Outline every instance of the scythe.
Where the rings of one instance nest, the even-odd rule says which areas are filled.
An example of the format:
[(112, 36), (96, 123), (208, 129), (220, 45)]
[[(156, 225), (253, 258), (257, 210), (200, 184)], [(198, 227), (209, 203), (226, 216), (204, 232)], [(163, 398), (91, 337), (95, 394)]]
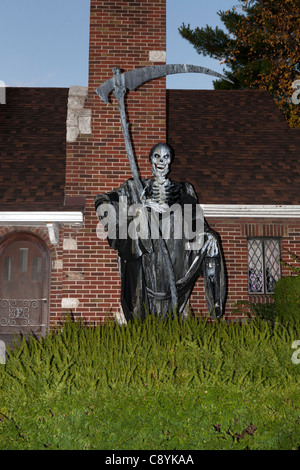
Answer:
[[(133, 177), (136, 187), (140, 196), (142, 195), (143, 189), (135, 159), (130, 135), (128, 127), (125, 105), (125, 97), (127, 90), (134, 91), (145, 83), (168, 75), (183, 73), (200, 73), (220, 78), (229, 81), (226, 77), (219, 73), (201, 66), (182, 64), (166, 64), (146, 67), (135, 69), (122, 73), (120, 68), (113, 68), (113, 77), (105, 82), (97, 88), (96, 93), (105, 103), (109, 104), (109, 96), (112, 91), (118, 102), (122, 129), (127, 154)], [(173, 268), (167, 248), (162, 237), (159, 240), (164, 257), (169, 277), (173, 314), (175, 314), (177, 308), (178, 300), (177, 292)]]

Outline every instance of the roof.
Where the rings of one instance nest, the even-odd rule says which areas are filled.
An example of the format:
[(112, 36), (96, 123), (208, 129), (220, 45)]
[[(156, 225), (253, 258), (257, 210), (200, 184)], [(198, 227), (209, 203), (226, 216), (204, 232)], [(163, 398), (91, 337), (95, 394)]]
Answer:
[(300, 129), (290, 129), (271, 96), (266, 91), (240, 90), (228, 91), (194, 90), (167, 90), (167, 141), (174, 149), (175, 157), (170, 176), (174, 180), (191, 182), (198, 195), (199, 204), (300, 204)]
[(0, 105), (0, 156), (1, 160), (0, 183), (0, 210), (58, 210), (63, 207), (64, 197), (66, 150), (66, 128), (68, 93), (68, 89), (60, 88), (6, 88), (6, 105)]
[[(300, 165), (299, 161), (300, 145), (300, 129), (290, 129), (270, 95), (263, 91), (167, 90), (167, 140), (175, 152), (175, 159), (172, 165), (170, 177), (174, 180), (192, 182), (201, 204), (300, 204)], [(0, 156), (1, 160), (0, 183), (0, 211), (20, 211), (73, 210), (84, 205), (82, 200), (65, 199), (66, 131), (68, 88), (7, 88), (6, 105), (0, 105)]]

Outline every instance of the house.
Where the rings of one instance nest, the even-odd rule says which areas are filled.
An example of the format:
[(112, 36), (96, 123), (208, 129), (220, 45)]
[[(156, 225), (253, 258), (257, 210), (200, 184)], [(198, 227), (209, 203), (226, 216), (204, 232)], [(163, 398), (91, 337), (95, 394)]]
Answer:
[[(97, 87), (111, 77), (113, 67), (119, 66), (125, 70), (165, 63), (166, 37), (166, 0), (149, 0), (144, 2), (91, 0), (89, 68), (89, 87), (72, 86), (68, 89), (26, 88), (7, 88), (5, 104), (0, 105), (1, 196), (0, 209), (0, 339), (10, 342), (14, 333), (30, 331), (43, 334), (69, 313), (95, 323), (103, 322), (105, 318), (116, 318), (120, 313), (120, 281), (116, 253), (97, 234), (98, 221), (94, 206), (94, 196), (120, 186), (131, 175), (120, 124), (120, 117), (116, 101), (112, 96), (110, 104), (103, 103), (95, 92)], [(220, 234), (227, 269), (228, 289), (225, 318), (233, 320), (238, 317), (234, 310), (235, 301), (270, 302), (275, 280), (285, 272), (277, 259), (289, 260), (288, 249), (299, 253), (300, 231), (299, 161), (300, 129), (290, 129), (267, 91), (166, 90), (165, 79), (160, 78), (144, 85), (127, 96), (127, 107), (134, 147), (141, 175), (151, 177), (148, 155), (153, 143), (166, 140), (176, 151), (170, 177), (178, 181), (188, 181), (193, 184), (209, 225)], [(190, 307), (197, 316), (207, 313), (201, 277), (195, 287), (190, 300)]]

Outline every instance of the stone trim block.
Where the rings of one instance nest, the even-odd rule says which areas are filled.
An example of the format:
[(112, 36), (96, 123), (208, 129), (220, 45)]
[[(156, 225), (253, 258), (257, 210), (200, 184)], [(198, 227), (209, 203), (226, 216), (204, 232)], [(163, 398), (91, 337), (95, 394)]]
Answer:
[(69, 309), (76, 309), (79, 305), (79, 300), (75, 298), (62, 298), (61, 304), (62, 308)]
[(88, 95), (88, 87), (71, 86), (69, 90), (68, 104), (67, 125), (67, 142), (75, 142), (80, 134), (91, 134), (91, 109), (83, 108)]
[(166, 51), (157, 51), (153, 50), (155, 51), (149, 51), (149, 61), (154, 62), (166, 62)]

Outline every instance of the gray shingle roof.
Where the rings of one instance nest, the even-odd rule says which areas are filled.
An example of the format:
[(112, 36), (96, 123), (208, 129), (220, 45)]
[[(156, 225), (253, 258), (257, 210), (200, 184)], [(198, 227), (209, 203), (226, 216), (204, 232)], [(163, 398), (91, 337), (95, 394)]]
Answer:
[(200, 203), (213, 204), (300, 204), (300, 129), (290, 129), (268, 92), (247, 90), (239, 91), (181, 90), (167, 90), (167, 111), (168, 121), (167, 126), (168, 142), (175, 150), (175, 159), (172, 168), (171, 178), (180, 181), (189, 181), (194, 185)]
[(0, 178), (0, 210), (55, 210), (64, 203), (65, 168), (66, 150), (66, 128), (68, 89), (52, 88), (6, 88), (6, 105), (0, 105), (0, 159), (1, 163)]

